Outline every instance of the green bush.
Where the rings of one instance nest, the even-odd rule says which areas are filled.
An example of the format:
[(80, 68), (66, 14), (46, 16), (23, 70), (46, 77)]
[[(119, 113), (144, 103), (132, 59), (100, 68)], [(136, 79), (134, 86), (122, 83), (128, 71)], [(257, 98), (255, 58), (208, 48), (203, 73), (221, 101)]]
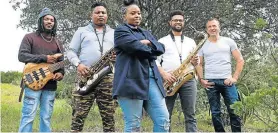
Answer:
[(56, 91), (57, 93), (56, 98), (71, 98), (71, 94), (73, 89), (74, 89), (75, 83), (74, 84), (76, 77), (76, 72), (66, 72), (64, 76), (63, 80), (59, 81), (58, 84), (57, 91)]
[[(261, 131), (278, 131), (278, 126), (277, 128), (278, 122), (278, 100), (277, 96), (278, 96), (277, 82), (278, 76), (274, 76), (272, 77), (273, 85), (268, 88), (262, 88), (257, 90), (253, 93), (252, 93), (248, 96), (244, 96), (241, 101), (237, 102), (233, 105), (232, 106), (235, 110), (237, 114), (247, 116), (251, 119), (252, 117), (252, 122), (258, 123), (259, 122), (266, 127)], [(249, 118), (244, 118), (247, 119)]]
[(15, 85), (19, 85), (22, 77), (22, 73), (20, 72), (14, 71), (2, 72), (1, 70), (1, 82), (4, 83), (11, 83)]

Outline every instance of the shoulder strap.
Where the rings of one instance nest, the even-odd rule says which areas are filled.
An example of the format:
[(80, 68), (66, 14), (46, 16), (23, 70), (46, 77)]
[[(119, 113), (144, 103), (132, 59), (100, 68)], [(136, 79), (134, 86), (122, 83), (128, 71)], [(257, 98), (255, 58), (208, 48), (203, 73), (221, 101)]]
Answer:
[(60, 46), (60, 45), (58, 40), (55, 36), (54, 39), (58, 48), (61, 53), (63, 53), (63, 52)]
[[(174, 43), (175, 42), (175, 38), (173, 33), (172, 32), (171, 30), (170, 35), (172, 39)], [(182, 44), (184, 40), (184, 36), (182, 35), (181, 35), (181, 42)]]

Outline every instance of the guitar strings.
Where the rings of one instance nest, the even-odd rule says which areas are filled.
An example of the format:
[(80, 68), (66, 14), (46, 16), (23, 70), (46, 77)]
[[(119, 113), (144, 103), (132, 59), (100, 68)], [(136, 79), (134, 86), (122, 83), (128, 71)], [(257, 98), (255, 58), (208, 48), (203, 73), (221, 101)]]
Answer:
[[(52, 68), (49, 67), (48, 69), (43, 69), (44, 74), (45, 73), (54, 71), (52, 69)], [(37, 75), (40, 76), (42, 75), (41, 72), (37, 72), (36, 70)], [(36, 77), (32, 75), (32, 78), (34, 78)]]
[[(44, 74), (45, 73), (54, 71), (52, 70), (53, 68), (49, 67), (48, 69), (43, 69)], [(44, 75), (42, 74), (41, 74), (40, 70), (39, 72), (35, 71), (38, 77)], [(34, 78), (36, 77), (32, 74), (31, 73), (32, 76), (30, 77)], [(57, 66), (54, 66), (54, 70), (56, 67), (57, 69)], [(57, 64), (60, 65), (62, 64)]]

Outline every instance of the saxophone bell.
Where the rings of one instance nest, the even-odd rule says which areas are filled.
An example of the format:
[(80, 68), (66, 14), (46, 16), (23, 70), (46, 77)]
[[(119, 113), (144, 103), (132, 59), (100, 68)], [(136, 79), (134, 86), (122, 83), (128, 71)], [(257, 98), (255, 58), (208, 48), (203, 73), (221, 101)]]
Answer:
[(76, 86), (77, 89), (76, 89), (79, 94), (82, 95), (86, 95), (90, 93), (91, 93), (101, 80), (102, 79), (112, 71), (114, 67), (112, 67), (110, 68), (111, 57), (113, 57), (114, 52), (114, 48), (112, 48), (106, 52), (103, 56), (90, 67), (89, 74), (85, 76), (81, 76), (79, 75), (77, 80), (78, 82)]
[(94, 75), (90, 77), (92, 78), (90, 78), (85, 82), (81, 84), (79, 82), (79, 86), (76, 88), (78, 88), (77, 91), (80, 95), (86, 95), (92, 92), (93, 92), (96, 87), (104, 77), (104, 76), (108, 75), (112, 71), (109, 66), (102, 69), (102, 70), (95, 74), (92, 74)]

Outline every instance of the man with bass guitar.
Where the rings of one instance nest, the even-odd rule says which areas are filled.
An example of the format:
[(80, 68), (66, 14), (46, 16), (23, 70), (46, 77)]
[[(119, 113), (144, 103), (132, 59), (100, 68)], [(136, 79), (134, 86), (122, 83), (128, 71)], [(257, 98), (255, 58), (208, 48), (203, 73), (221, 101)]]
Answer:
[[(38, 22), (38, 26), (36, 32), (30, 33), (25, 35), (23, 39), (19, 50), (18, 57), (19, 61), (25, 63), (37, 63), (38, 65), (42, 63), (47, 63), (52, 64), (63, 60), (63, 57), (57, 56), (55, 54), (63, 52), (62, 48), (58, 42), (56, 35), (57, 21), (52, 11), (48, 8), (44, 8), (39, 15)], [(19, 128), (19, 132), (32, 132), (32, 128), (34, 119), (36, 114), (37, 109), (38, 105), (40, 109), (40, 121), (39, 132), (51, 132), (50, 120), (52, 115), (56, 89), (57, 89), (57, 81), (63, 80), (64, 71), (63, 67), (53, 72), (53, 75), (49, 81), (43, 86), (37, 90), (32, 89), (32, 87), (28, 87), (25, 81), (24, 90), (24, 98), (22, 110), (22, 115), (20, 124)], [(28, 79), (31, 82), (40, 82), (42, 77), (49, 73), (49, 71), (46, 72), (44, 69), (40, 69), (41, 75), (35, 71), (31, 73)]]

